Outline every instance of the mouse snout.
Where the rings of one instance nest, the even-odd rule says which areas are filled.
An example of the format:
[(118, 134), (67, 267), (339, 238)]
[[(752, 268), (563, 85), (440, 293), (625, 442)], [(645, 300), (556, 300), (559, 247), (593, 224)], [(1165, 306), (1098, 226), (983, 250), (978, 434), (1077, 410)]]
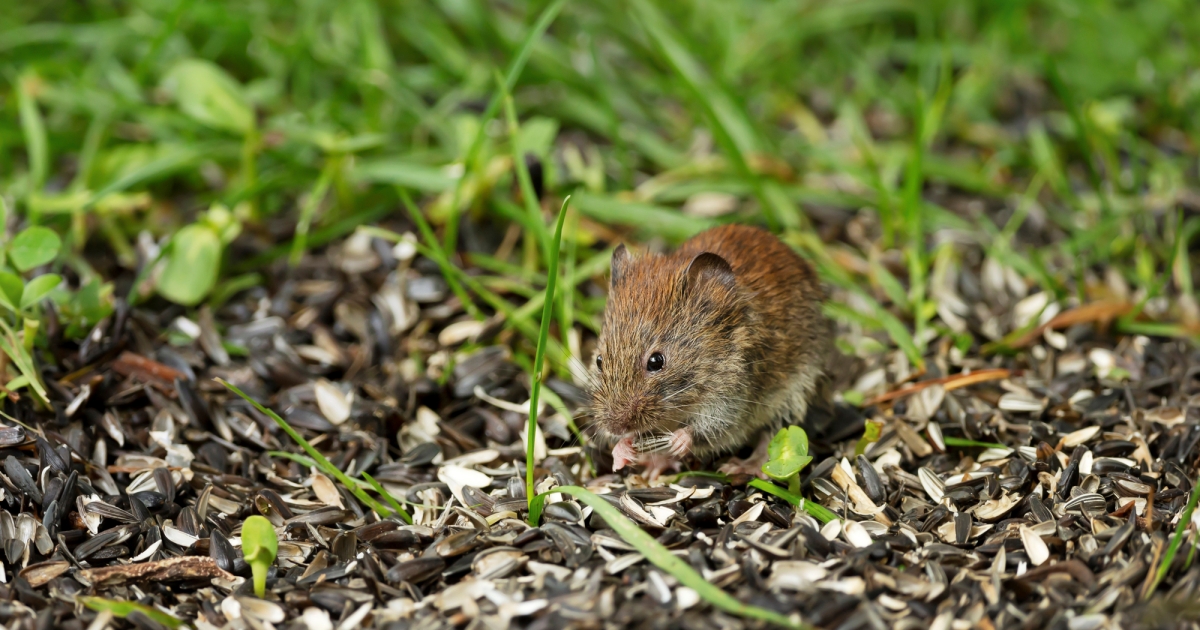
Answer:
[(639, 421), (644, 405), (644, 401), (640, 399), (633, 399), (611, 407), (608, 416), (607, 423), (609, 432), (614, 435), (624, 435), (634, 432), (639, 425)]

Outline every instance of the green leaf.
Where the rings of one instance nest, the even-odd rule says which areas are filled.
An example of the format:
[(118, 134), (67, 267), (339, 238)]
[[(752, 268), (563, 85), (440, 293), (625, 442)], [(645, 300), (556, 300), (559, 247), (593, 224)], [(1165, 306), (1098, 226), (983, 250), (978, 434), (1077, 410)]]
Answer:
[(266, 579), (269, 568), (276, 559), (278, 547), (278, 541), (274, 527), (264, 516), (254, 515), (247, 518), (243, 525), (241, 533), (242, 547), (245, 560), (251, 567), (253, 575), (254, 586), (256, 597), (264, 597)]
[(194, 166), (205, 159), (209, 159), (220, 150), (219, 146), (170, 144), (151, 148), (138, 145), (144, 149), (136, 152), (128, 151), (109, 150), (108, 154), (116, 153), (124, 157), (118, 166), (112, 169), (111, 180), (92, 194), (86, 205), (90, 207), (108, 196), (167, 176)]
[(776, 480), (785, 481), (795, 475), (813, 459), (808, 453), (808, 442), (806, 434), (802, 428), (795, 426), (782, 428), (771, 441), (768, 447), (769, 461), (761, 467), (764, 473)]
[(152, 620), (169, 628), (177, 628), (182, 625), (183, 621), (158, 609), (131, 601), (117, 600), (88, 596), (79, 596), (78, 601), (94, 611), (101, 612), (109, 612), (116, 617), (125, 618), (135, 613), (140, 613)]
[(54, 231), (42, 226), (31, 226), (20, 233), (14, 238), (10, 246), (9, 255), (13, 264), (19, 271), (24, 272), (41, 265), (48, 263), (56, 257), (61, 246), (61, 239)]
[[(534, 496), (535, 444), (537, 427), (537, 419), (545, 353), (547, 349), (554, 297), (558, 274), (559, 252), (564, 222), (571, 196), (568, 195), (563, 201), (557, 220), (554, 239), (550, 244), (548, 263), (546, 296), (535, 354), (534, 369), (531, 375), (531, 394), (526, 437), (526, 488), (528, 500), (532, 500)], [(531, 509), (531, 523), (534, 516), (540, 515)]]
[(20, 277), (10, 272), (0, 272), (0, 304), (11, 311), (16, 312), (21, 301), (24, 290), (24, 284)]
[(672, 241), (682, 241), (719, 224), (711, 220), (692, 217), (673, 209), (648, 203), (624, 201), (610, 196), (578, 192), (572, 206), (589, 218), (603, 223), (633, 226), (650, 234), (662, 237)]
[(398, 185), (424, 192), (440, 192), (451, 190), (459, 179), (445, 168), (415, 163), (409, 160), (396, 158), (382, 158), (357, 162), (351, 172), (351, 177), (358, 182)]
[(165, 267), (159, 278), (157, 288), (159, 293), (171, 301), (188, 306), (196, 305), (206, 296), (216, 282), (221, 258), (221, 243), (218, 235), (207, 225), (193, 224), (181, 229), (172, 240)]
[(866, 421), (864, 428), (864, 432), (863, 436), (857, 444), (855, 451), (856, 456), (864, 453), (869, 444), (876, 442), (880, 439), (882, 431), (883, 422), (879, 421)]
[(521, 154), (531, 153), (544, 159), (548, 154), (558, 133), (560, 123), (556, 120), (543, 117), (534, 117), (521, 123), (516, 142)]
[(210, 62), (197, 59), (187, 59), (178, 63), (168, 72), (163, 82), (164, 89), (173, 96), (185, 114), (200, 123), (213, 128), (245, 135), (253, 131), (255, 127), (254, 112), (243, 94), (242, 87), (220, 67)]
[(61, 276), (54, 274), (44, 274), (31, 280), (25, 286), (20, 301), (20, 305), (21, 309), (27, 309), (34, 305), (47, 295), (59, 285), (62, 280)]
[(605, 499), (583, 488), (575, 486), (554, 487), (551, 492), (570, 495), (591, 507), (613, 530), (657, 567), (671, 575), (683, 585), (692, 589), (709, 604), (726, 612), (748, 618), (760, 620), (790, 628), (805, 628), (803, 624), (797, 623), (785, 616), (775, 612), (743, 603), (707, 580), (683, 559), (675, 555), (643, 530)]

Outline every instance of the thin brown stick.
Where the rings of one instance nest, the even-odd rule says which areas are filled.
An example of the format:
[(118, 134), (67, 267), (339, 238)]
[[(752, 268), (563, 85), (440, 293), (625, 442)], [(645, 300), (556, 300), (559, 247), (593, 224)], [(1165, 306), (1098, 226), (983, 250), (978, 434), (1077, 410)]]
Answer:
[(891, 401), (910, 395), (934, 385), (941, 384), (948, 391), (980, 383), (1007, 378), (1013, 374), (1012, 370), (1000, 368), (991, 368), (964, 374), (960, 374), (919, 382), (904, 388), (882, 394), (864, 402), (864, 406), (869, 406)]

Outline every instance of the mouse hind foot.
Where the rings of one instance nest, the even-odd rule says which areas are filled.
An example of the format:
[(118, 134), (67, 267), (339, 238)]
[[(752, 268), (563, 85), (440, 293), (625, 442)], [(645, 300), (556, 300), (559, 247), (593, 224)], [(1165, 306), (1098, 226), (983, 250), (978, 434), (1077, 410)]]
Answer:
[(742, 459), (737, 457), (732, 457), (717, 470), (722, 473), (729, 475), (747, 474), (765, 479), (766, 475), (762, 470), (763, 465), (768, 461), (768, 447), (773, 434), (764, 431), (749, 458)]

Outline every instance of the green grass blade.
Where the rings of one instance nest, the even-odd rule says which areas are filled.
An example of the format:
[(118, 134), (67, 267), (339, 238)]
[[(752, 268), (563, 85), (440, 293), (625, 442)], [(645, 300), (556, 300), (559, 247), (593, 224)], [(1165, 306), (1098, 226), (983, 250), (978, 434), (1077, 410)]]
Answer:
[(1166, 576), (1175, 557), (1183, 541), (1187, 529), (1191, 523), (1193, 514), (1200, 499), (1200, 478), (1198, 478), (1192, 490), (1191, 495), (1181, 515), (1177, 526), (1171, 538), (1171, 542), (1158, 567), (1154, 580), (1150, 585), (1142, 599), (1148, 599)]
[(1008, 449), (1009, 447), (998, 443), (986, 442), (954, 437), (944, 437), (943, 441), (946, 446), (963, 447), (967, 448), (972, 447), (992, 448), (1001, 449)]
[(156, 608), (131, 601), (117, 600), (91, 596), (80, 596), (77, 600), (85, 606), (97, 612), (110, 612), (114, 617), (125, 618), (136, 613), (141, 614), (151, 620), (168, 628), (177, 628), (183, 625), (183, 621)]
[(290, 253), (289, 264), (294, 267), (299, 264), (307, 247), (307, 239), (312, 222), (317, 210), (327, 193), (340, 160), (333, 158), (327, 158), (327, 162), (320, 175), (302, 206), (296, 227)]
[(397, 187), (397, 191), (407, 211), (430, 249), (436, 251), (435, 261), (441, 269), (449, 287), (460, 300), (468, 314), (478, 320), (485, 319), (468, 293), (464, 289), (453, 271), (457, 269), (451, 262), (446, 252), (439, 248), (437, 238), (424, 216), (404, 188)]
[[(482, 116), (477, 130), (462, 163), (464, 168), (464, 175), (458, 179), (453, 193), (442, 247), (447, 251), (454, 251), (457, 245), (458, 225), (461, 197), (465, 184), (468, 180), (467, 173), (471, 172), (486, 139), (488, 124), (497, 113), (501, 104), (501, 96), (498, 92), (490, 100), (487, 108)], [(553, 21), (565, 3), (565, 0), (555, 0), (542, 11), (534, 25), (528, 32), (517, 53), (510, 63), (505, 74), (504, 84), (507, 91), (511, 93), (532, 51), (533, 45)]]
[(519, 126), (511, 96), (504, 82), (497, 77), (497, 81), (504, 106), (505, 115), (510, 141), (513, 164), (528, 216), (527, 223), (532, 229), (534, 239), (537, 243), (544, 262), (549, 260), (551, 246), (539, 203), (524, 156), (523, 149), (520, 145)]
[(451, 190), (461, 178), (449, 175), (444, 167), (439, 167), (419, 164), (406, 159), (388, 157), (357, 161), (351, 173), (352, 179), (357, 182), (395, 185), (430, 193), (438, 193)]
[(26, 147), (30, 178), (29, 187), (30, 193), (39, 193), (45, 183), (49, 168), (49, 149), (44, 120), (37, 105), (35, 93), (39, 79), (30, 71), (19, 78), (18, 101), (19, 116)]
[(839, 518), (835, 513), (813, 501), (801, 497), (769, 481), (761, 479), (753, 479), (747, 485), (786, 500), (794, 506), (800, 508), (821, 522), (826, 523)]
[[(248, 402), (260, 412), (274, 420), (279, 427), (316, 462), (319, 469), (336, 479), (362, 502), (382, 517), (388, 516), (389, 509), (373, 499), (362, 490), (357, 483), (334, 465), (276, 413), (260, 404), (234, 385), (218, 377), (217, 381)], [(403, 520), (411, 524), (411, 517), (405, 510), (400, 510), (399, 514)]]
[(213, 159), (221, 154), (215, 147), (206, 147), (202, 145), (175, 145), (169, 147), (159, 148), (162, 154), (152, 161), (131, 170), (94, 192), (85, 205), (85, 209), (93, 206), (100, 200), (113, 193), (126, 190), (134, 186), (152, 181), (195, 166), (207, 159)]
[(781, 614), (737, 601), (734, 597), (709, 582), (686, 562), (674, 554), (639, 527), (605, 499), (583, 488), (575, 486), (555, 487), (551, 492), (570, 495), (594, 509), (617, 534), (644, 556), (654, 565), (677, 579), (681, 584), (694, 590), (700, 597), (713, 606), (726, 612), (747, 618), (759, 620), (789, 628), (806, 628), (804, 624), (795, 622)]
[[(312, 232), (306, 238), (307, 246), (311, 248), (326, 244), (353, 231), (361, 226), (382, 219), (395, 211), (392, 205), (381, 205), (368, 208), (345, 217)], [(291, 243), (286, 242), (271, 247), (261, 254), (233, 265), (232, 272), (241, 273), (259, 270), (273, 261), (290, 253), (293, 247)]]
[(0, 317), (0, 349), (19, 370), (21, 377), (25, 378), (37, 401), (43, 405), (48, 405), (48, 396), (40, 374), (33, 362), (33, 357), (17, 337), (16, 333), (4, 319)]
[(680, 36), (655, 6), (645, 0), (631, 0), (640, 26), (645, 29), (659, 51), (687, 86), (693, 98), (710, 120), (714, 136), (728, 155), (740, 175), (750, 183), (761, 206), (767, 225), (775, 232), (781, 227), (799, 228), (803, 219), (797, 209), (792, 207), (784, 195), (770, 193), (760, 177), (751, 168), (748, 156), (761, 150), (761, 141), (746, 115), (726, 91), (712, 80), (701, 65), (683, 43)]
[(539, 397), (550, 325), (553, 318), (554, 295), (557, 282), (559, 252), (564, 222), (571, 197), (567, 196), (564, 200), (558, 216), (553, 240), (550, 245), (551, 249), (548, 262), (546, 297), (544, 304), (532, 376), (531, 393), (526, 440), (526, 483), (527, 501), (531, 501), (534, 496), (534, 457)]
[(691, 217), (669, 208), (647, 203), (623, 201), (610, 196), (578, 192), (573, 207), (588, 218), (608, 224), (634, 226), (650, 234), (662, 237), (675, 242), (680, 242), (706, 229), (718, 225), (716, 221)]
[[(407, 515), (407, 514), (400, 502), (393, 497), (381, 484), (365, 471), (360, 474), (374, 490), (378, 494), (391, 506), (396, 514), (400, 515)], [(407, 523), (411, 524), (411, 519), (406, 519)], [(400, 517), (404, 520), (404, 516)]]

